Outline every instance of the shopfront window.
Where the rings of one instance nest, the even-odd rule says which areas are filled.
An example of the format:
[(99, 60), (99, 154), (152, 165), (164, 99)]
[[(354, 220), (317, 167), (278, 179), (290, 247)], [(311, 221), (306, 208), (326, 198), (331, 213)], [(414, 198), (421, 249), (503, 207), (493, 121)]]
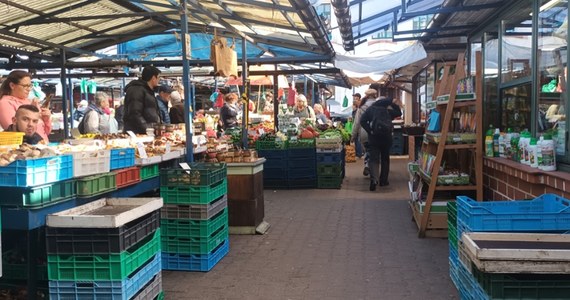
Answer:
[(489, 125), (497, 126), (499, 123), (499, 106), (498, 87), (499, 65), (498, 63), (499, 59), (499, 46), (498, 31), (493, 32), (488, 32), (484, 34), (484, 42), (483, 46), (484, 62), (483, 78), (484, 84), (483, 90), (484, 96), (484, 121), (483, 126), (488, 129)]
[(510, 127), (515, 132), (521, 132), (525, 129), (530, 129), (531, 119), (531, 91), (532, 87), (530, 82), (522, 85), (503, 89), (502, 92), (501, 118), (500, 129), (504, 131)]
[(519, 80), (530, 77), (532, 64), (531, 60), (532, 54), (532, 0), (521, 1), (521, 7), (512, 11), (513, 13), (504, 17), (501, 22), (502, 30), (501, 65), (501, 82), (506, 83), (515, 80)]
[(565, 136), (566, 130), (567, 92), (567, 55), (568, 5), (566, 1), (554, 0), (546, 1), (541, 1), (540, 11), (538, 15), (538, 49), (537, 53), (538, 65), (538, 89), (537, 136), (544, 134), (551, 134), (558, 145), (556, 149), (557, 154), (562, 156), (566, 155), (565, 147), (566, 143)]

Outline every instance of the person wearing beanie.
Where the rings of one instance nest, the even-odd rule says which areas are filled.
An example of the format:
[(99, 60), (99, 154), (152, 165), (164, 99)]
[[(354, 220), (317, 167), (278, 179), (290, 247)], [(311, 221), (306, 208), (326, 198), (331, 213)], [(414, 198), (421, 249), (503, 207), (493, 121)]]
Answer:
[(185, 123), (184, 114), (184, 105), (182, 99), (182, 98), (179, 92), (175, 90), (170, 94), (171, 104), (172, 106), (169, 113), (171, 124), (176, 124)]

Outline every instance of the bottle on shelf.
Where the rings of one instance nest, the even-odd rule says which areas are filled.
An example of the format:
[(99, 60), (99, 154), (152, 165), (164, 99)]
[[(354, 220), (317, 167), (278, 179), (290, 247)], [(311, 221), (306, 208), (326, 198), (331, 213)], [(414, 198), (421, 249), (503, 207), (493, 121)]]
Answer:
[(520, 163), (522, 163), (526, 165), (530, 165), (528, 151), (528, 147), (530, 142), (531, 134), (526, 129), (521, 133), (519, 141), (519, 145)]
[(544, 139), (541, 144), (541, 149), (542, 159), (543, 165), (541, 169), (545, 171), (556, 171), (556, 160), (555, 145), (551, 135), (547, 134), (544, 135)]
[(542, 145), (544, 141), (544, 137), (541, 135), (537, 143), (536, 152), (537, 168), (542, 169), (544, 165), (542, 155)]
[(512, 133), (512, 129), (510, 128), (508, 128), (506, 133), (504, 136), (504, 146), (503, 153), (504, 153), (503, 157), (510, 158), (512, 157), (511, 148), (511, 140), (513, 136)]
[(493, 136), (493, 156), (495, 157), (499, 157), (500, 155), (499, 151), (500, 147), (499, 139), (501, 134), (499, 128), (495, 128), (495, 130)]
[(532, 137), (530, 140), (528, 148), (529, 158), (529, 165), (534, 168), (538, 168), (537, 153), (538, 151), (537, 142), (536, 138)]
[(486, 133), (485, 142), (485, 155), (488, 157), (492, 157), (494, 156), (493, 147), (493, 126), (491, 125), (490, 124), (489, 128)]

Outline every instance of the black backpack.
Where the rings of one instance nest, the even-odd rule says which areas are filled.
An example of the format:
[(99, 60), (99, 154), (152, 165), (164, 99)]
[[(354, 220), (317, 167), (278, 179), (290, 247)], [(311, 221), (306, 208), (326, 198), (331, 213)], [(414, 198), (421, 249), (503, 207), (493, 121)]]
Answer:
[(375, 108), (374, 114), (372, 119), (370, 123), (370, 127), (371, 129), (370, 134), (374, 136), (384, 136), (391, 135), (393, 130), (392, 118), (389, 111), (387, 107), (380, 106), (380, 107)]

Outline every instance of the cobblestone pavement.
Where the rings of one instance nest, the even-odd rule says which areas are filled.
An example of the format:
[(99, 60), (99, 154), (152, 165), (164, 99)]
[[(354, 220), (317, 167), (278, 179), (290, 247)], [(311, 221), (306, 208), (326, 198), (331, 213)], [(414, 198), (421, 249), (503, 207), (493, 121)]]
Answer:
[(424, 300), (447, 299), (457, 299), (457, 293), (449, 277), (448, 254), (448, 243), (446, 239), (417, 239), (417, 226), (412, 222), (408, 199), (406, 158), (393, 158), (389, 187), (381, 187), (375, 192), (368, 191), (369, 181), (362, 174), (362, 160), (347, 165), (347, 175), (340, 190), (265, 190), (265, 219), (271, 226), (266, 235), (230, 235), (230, 253), (209, 273), (193, 273), (164, 271), (163, 282), (166, 299), (319, 299), (419, 299)]

